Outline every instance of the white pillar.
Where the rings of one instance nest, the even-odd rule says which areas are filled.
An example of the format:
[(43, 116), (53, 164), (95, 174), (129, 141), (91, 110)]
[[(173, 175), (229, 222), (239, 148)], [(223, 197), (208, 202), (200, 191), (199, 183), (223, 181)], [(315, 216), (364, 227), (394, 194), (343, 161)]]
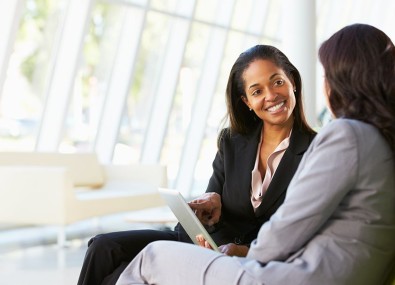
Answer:
[(316, 61), (317, 57), (316, 44), (316, 5), (315, 0), (283, 0), (282, 27), (282, 50), (301, 73), (303, 86), (303, 91), (305, 111), (306, 117), (311, 126), (315, 127), (317, 123), (316, 90)]

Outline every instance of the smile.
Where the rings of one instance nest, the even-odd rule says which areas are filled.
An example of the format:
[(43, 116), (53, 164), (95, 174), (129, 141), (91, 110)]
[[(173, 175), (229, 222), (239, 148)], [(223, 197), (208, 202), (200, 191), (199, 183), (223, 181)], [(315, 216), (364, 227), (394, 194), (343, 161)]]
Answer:
[(275, 112), (281, 108), (283, 105), (284, 107), (285, 102), (283, 101), (278, 104), (273, 106), (266, 109), (268, 112)]

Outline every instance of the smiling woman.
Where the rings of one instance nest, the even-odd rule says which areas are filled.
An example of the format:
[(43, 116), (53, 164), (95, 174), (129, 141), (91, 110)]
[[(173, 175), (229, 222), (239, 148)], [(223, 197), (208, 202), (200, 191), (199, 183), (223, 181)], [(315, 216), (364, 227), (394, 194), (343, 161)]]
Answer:
[(297, 133), (314, 135), (314, 132), (307, 123), (304, 115), (302, 97), (302, 84), (299, 72), (283, 53), (275, 47), (266, 45), (256, 45), (240, 55), (231, 69), (226, 94), (231, 137), (236, 134), (247, 135), (256, 134), (258, 140), (257, 152), (252, 169), (251, 194), (250, 200), (256, 212), (261, 204), (269, 187), (274, 174), (288, 148), (293, 148), (293, 144), (300, 139)]

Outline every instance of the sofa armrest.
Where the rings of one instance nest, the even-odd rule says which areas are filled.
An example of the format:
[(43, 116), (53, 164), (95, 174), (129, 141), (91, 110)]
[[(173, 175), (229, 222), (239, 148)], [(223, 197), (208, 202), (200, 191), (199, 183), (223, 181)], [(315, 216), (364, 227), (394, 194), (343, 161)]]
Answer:
[(66, 168), (62, 167), (10, 166), (0, 166), (0, 194), (2, 198), (0, 201), (0, 221), (5, 223), (28, 224), (59, 224), (64, 219), (65, 211), (65, 200), (73, 199), (72, 180), (69, 172)]

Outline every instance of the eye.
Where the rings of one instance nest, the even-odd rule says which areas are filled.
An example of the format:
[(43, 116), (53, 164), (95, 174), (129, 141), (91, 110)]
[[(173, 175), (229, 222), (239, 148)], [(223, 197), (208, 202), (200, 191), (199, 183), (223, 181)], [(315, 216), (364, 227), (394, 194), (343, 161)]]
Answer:
[(258, 89), (254, 90), (251, 94), (251, 96), (257, 96), (261, 94), (262, 94), (262, 90)]
[(284, 80), (282, 79), (278, 79), (274, 81), (274, 86), (282, 86), (284, 84)]

